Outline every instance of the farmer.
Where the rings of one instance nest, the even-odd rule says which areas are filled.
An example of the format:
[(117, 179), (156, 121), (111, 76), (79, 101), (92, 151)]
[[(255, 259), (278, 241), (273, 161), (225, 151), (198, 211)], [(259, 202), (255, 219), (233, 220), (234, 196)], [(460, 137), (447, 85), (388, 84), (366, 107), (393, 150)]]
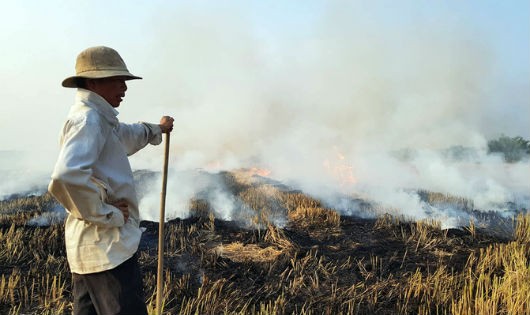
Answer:
[(127, 157), (149, 144), (158, 145), (162, 140), (162, 133), (172, 132), (173, 118), (166, 116), (161, 117), (160, 124), (141, 123), (127, 124), (119, 122), (117, 108), (121, 103), (127, 89), (126, 81), (140, 78), (130, 73), (120, 55), (111, 48), (101, 46), (88, 48), (79, 54), (76, 61), (76, 75), (65, 79), (62, 83), (62, 87), (77, 88), (75, 103), (71, 108), (60, 137), (60, 151), (48, 190), (64, 206), (68, 213), (65, 225), (65, 235), (66, 251), (73, 282), (73, 314), (97, 314), (101, 315), (120, 314), (147, 314), (144, 300), (142, 279), (136, 254), (141, 236), (138, 202), (135, 191), (132, 171)]

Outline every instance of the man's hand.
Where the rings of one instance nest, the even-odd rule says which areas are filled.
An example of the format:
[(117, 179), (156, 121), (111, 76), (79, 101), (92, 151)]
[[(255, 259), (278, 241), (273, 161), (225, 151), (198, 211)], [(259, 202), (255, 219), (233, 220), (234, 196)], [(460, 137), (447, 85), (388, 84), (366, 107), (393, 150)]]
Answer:
[(173, 129), (173, 124), (174, 120), (172, 117), (168, 116), (163, 116), (160, 121), (160, 123), (159, 125), (162, 131), (162, 133), (168, 133), (172, 131)]
[(124, 221), (127, 222), (129, 215), (128, 204), (126, 200), (121, 199), (110, 203), (110, 204), (117, 208), (122, 212), (124, 217)]

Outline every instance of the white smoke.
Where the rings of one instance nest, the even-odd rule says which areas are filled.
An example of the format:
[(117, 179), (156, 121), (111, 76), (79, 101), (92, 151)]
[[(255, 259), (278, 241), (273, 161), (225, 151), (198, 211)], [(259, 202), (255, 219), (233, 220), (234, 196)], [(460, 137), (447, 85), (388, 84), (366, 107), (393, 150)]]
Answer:
[[(207, 200), (216, 217), (225, 220), (237, 220), (234, 214), (239, 208), (235, 197), (226, 191), (224, 182), (218, 177), (205, 172), (193, 171), (179, 171), (172, 170), (168, 172), (168, 178), (166, 198), (165, 220), (169, 220), (177, 218), (186, 218), (190, 216), (190, 208), (192, 199), (202, 198)], [(147, 180), (139, 180), (140, 193), (142, 196), (140, 203), (141, 215), (142, 220), (159, 221), (160, 213), (152, 210), (160, 209), (162, 181), (160, 173), (154, 177)]]
[[(215, 4), (210, 7), (179, 4), (157, 13), (152, 23), (150, 36), (118, 48), (133, 73), (141, 75), (145, 80), (130, 82), (125, 101), (119, 109), (122, 121), (155, 121), (164, 114), (175, 116), (175, 128), (171, 138), (170, 172), (167, 200), (167, 218), (188, 216), (189, 199), (208, 188), (217, 193), (208, 197), (221, 218), (235, 219), (239, 202), (222, 190), (222, 185), (185, 172), (196, 169), (225, 170), (255, 166), (270, 169), (270, 177), (332, 202), (346, 213), (356, 213), (355, 204), (348, 204), (341, 196), (358, 195), (417, 220), (436, 216), (455, 222), (459, 209), (433, 208), (411, 191), (423, 189), (471, 199), (477, 209), (505, 211), (508, 204), (529, 209), (530, 169), (528, 159), (510, 165), (486, 152), (487, 140), (504, 133), (530, 139), (530, 93), (528, 72), (518, 78), (506, 75), (495, 49), (495, 38), (448, 8), (433, 19), (413, 16), (413, 23), (398, 25), (388, 22), (377, 4), (330, 2), (322, 6), (310, 24), (280, 23), (285, 30), (271, 21), (268, 28), (254, 24), (244, 5)], [(160, 171), (162, 162), (162, 147), (153, 147), (136, 154), (131, 160), (134, 168)], [(143, 196), (140, 204), (145, 219), (157, 220), (161, 186), (154, 184)], [(471, 148), (477, 152), (473, 159), (455, 160), (444, 155), (443, 150), (456, 145)], [(396, 157), (396, 152), (411, 152), (407, 158)]]
[(53, 162), (49, 153), (45, 151), (41, 154), (33, 152), (23, 151), (0, 151), (0, 175), (3, 179), (0, 182), (0, 201), (18, 195), (24, 196), (27, 195), (39, 195), (45, 192), (47, 187), (47, 182), (53, 166)]

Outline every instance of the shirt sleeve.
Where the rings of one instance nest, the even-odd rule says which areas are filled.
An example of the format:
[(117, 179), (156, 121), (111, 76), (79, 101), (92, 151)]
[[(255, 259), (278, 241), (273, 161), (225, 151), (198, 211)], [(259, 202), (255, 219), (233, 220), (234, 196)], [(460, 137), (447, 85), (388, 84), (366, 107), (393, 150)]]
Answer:
[(92, 167), (97, 160), (106, 140), (102, 126), (96, 120), (85, 117), (77, 121), (68, 120), (63, 130), (62, 145), (48, 190), (69, 212), (74, 217), (100, 226), (111, 227), (120, 227), (124, 225), (124, 217), (121, 211), (103, 200), (101, 189), (94, 180)]
[(158, 125), (142, 122), (139, 123), (131, 124), (120, 123), (116, 130), (118, 136), (126, 151), (129, 156), (135, 153), (146, 146), (148, 144), (159, 145), (162, 141), (162, 133), (161, 129)]

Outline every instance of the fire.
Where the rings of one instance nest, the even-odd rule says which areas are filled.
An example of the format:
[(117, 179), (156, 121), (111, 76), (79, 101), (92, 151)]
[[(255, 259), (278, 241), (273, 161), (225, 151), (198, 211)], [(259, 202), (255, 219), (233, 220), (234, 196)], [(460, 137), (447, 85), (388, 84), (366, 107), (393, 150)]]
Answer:
[(334, 147), (335, 153), (335, 157), (332, 159), (326, 159), (322, 162), (324, 167), (331, 174), (333, 178), (337, 179), (341, 187), (345, 188), (350, 185), (355, 184), (357, 181), (354, 175), (353, 166), (346, 162), (346, 156), (339, 151), (337, 147)]
[(254, 175), (258, 175), (264, 177), (266, 177), (270, 175), (271, 173), (271, 171), (269, 170), (256, 167), (250, 167), (252, 168), (248, 169), (248, 173), (252, 176)]

